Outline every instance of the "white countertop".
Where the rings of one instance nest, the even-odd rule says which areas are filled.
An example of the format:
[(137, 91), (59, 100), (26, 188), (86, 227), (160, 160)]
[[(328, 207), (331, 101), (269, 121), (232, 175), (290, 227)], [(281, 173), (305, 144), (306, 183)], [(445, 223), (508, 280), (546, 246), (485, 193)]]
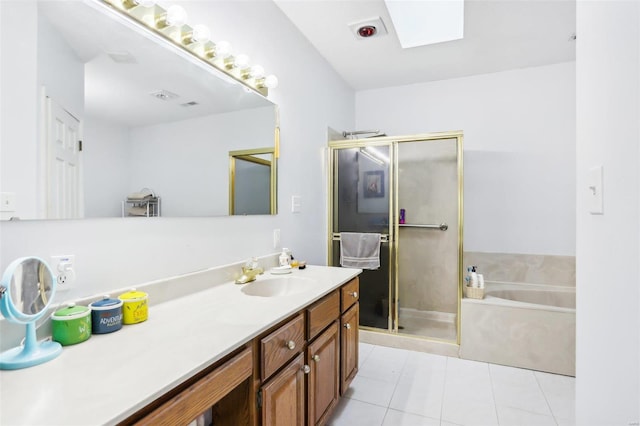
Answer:
[[(289, 275), (310, 278), (303, 291), (291, 295), (272, 297), (249, 296), (241, 292), (243, 286), (227, 282), (156, 305), (150, 304), (148, 321), (139, 324), (125, 325), (120, 331), (102, 335), (94, 335), (87, 341), (77, 345), (64, 347), (61, 355), (52, 361), (26, 369), (0, 372), (0, 425), (67, 425), (112, 424), (121, 421), (274, 325), (358, 275), (361, 271), (357, 269), (317, 266), (312, 265), (303, 270), (295, 270)], [(258, 277), (258, 281), (278, 277), (267, 273)], [(146, 287), (150, 301), (154, 300), (153, 287)]]

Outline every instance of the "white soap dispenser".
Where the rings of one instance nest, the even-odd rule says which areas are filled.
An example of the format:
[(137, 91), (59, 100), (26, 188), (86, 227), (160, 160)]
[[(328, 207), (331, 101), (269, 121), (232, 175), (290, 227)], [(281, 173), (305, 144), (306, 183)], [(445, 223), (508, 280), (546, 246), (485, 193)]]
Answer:
[(289, 266), (290, 264), (290, 257), (288, 253), (288, 249), (283, 247), (282, 252), (279, 257), (279, 265), (282, 266)]

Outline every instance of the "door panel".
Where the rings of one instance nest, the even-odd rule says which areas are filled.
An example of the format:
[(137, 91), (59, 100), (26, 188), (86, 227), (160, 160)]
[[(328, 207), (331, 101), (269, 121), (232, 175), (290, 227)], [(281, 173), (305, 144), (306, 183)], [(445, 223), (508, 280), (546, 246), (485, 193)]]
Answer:
[(303, 354), (300, 354), (283, 370), (271, 379), (262, 389), (262, 422), (263, 426), (296, 425), (300, 426), (304, 425), (304, 414), (305, 410), (304, 389)]
[[(404, 142), (397, 145), (398, 179), (397, 188), (398, 210), (405, 209), (405, 224), (400, 224), (397, 235), (398, 293), (398, 327), (400, 333), (418, 335), (451, 341), (456, 341), (456, 317), (458, 309), (458, 255), (459, 251), (458, 214), (459, 208), (457, 138), (436, 140)], [(446, 223), (446, 231), (437, 227)]]
[(47, 98), (48, 120), (47, 153), (49, 162), (47, 177), (48, 184), (47, 219), (69, 219), (82, 217), (82, 202), (80, 182), (81, 178), (81, 153), (79, 149), (80, 133), (80, 122), (62, 107), (50, 98)]
[[(354, 232), (390, 234), (389, 214), (392, 191), (390, 175), (391, 169), (389, 160), (390, 152), (390, 145), (372, 147), (368, 151), (364, 148), (355, 148), (335, 149), (334, 154), (333, 206), (333, 217), (332, 232)], [(376, 270), (364, 270), (360, 277), (361, 288), (360, 297), (360, 325), (388, 330), (390, 326), (390, 245), (386, 242), (382, 242), (380, 252), (380, 268)], [(333, 241), (331, 265), (340, 266), (340, 241)]]

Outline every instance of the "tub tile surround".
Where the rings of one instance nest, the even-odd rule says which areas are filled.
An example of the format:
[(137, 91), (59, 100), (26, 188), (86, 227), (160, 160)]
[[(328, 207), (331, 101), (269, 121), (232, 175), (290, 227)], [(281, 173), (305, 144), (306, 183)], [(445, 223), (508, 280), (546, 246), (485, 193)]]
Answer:
[(514, 366), (560, 374), (575, 376), (575, 328), (576, 321), (575, 310), (559, 308), (555, 310), (539, 309), (529, 309), (525, 307), (494, 304), (489, 302), (464, 299), (462, 303), (462, 312), (460, 357), (468, 360), (488, 361), (498, 364)]
[(541, 255), (510, 253), (493, 253), (464, 251), (464, 261), (465, 275), (467, 266), (474, 265), (479, 266), (479, 273), (483, 274), (485, 281), (553, 285), (575, 287), (576, 279), (576, 269), (575, 256)]
[[(392, 425), (396, 426), (435, 425), (445, 426), (462, 425), (494, 425), (515, 426), (538, 425), (574, 425), (575, 378), (445, 356), (360, 343), (361, 371), (353, 383), (353, 388), (340, 403), (329, 424), (334, 426), (349, 425)], [(400, 370), (399, 374), (375, 379), (367, 378), (362, 372), (375, 365), (376, 369)], [(379, 386), (379, 394), (369, 388)], [(387, 396), (390, 388), (394, 388), (391, 397)]]
[[(568, 256), (465, 252), (465, 265), (477, 265), (486, 282), (485, 300), (463, 299), (461, 313), (461, 334), (460, 357), (471, 360), (482, 361), (573, 376), (575, 375), (576, 326), (575, 313), (575, 292), (575, 257)], [(492, 290), (503, 290), (507, 292), (531, 291), (539, 301), (527, 303), (492, 297)]]

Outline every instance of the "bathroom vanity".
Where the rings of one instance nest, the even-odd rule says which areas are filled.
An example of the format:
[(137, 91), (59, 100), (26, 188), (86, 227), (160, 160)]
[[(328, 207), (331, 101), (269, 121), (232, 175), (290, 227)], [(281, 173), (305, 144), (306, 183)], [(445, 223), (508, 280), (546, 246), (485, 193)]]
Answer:
[(214, 418), (214, 424), (245, 425), (324, 424), (357, 372), (358, 360), (358, 269), (311, 266), (286, 276), (262, 275), (253, 283), (238, 286), (228, 279), (218, 284), (209, 284), (214, 277), (228, 276), (229, 271), (211, 270), (145, 286), (144, 290), (150, 294), (149, 320), (110, 334), (93, 336), (86, 343), (65, 347), (60, 357), (41, 365), (21, 370), (1, 372), (0, 423), (8, 424), (187, 424), (205, 412)]

